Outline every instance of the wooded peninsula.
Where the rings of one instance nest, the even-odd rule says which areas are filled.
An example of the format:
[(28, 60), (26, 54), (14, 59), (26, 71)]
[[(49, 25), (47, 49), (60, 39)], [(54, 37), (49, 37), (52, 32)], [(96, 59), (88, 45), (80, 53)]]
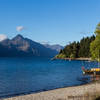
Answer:
[(100, 55), (100, 23), (99, 23), (96, 28), (95, 32), (94, 33), (96, 34), (89, 37), (84, 37), (79, 41), (78, 42), (74, 41), (75, 42), (70, 43), (67, 45), (66, 45), (64, 49), (60, 50), (59, 54), (54, 57), (57, 59), (70, 59), (85, 58), (92, 58), (94, 60), (98, 60), (98, 55)]

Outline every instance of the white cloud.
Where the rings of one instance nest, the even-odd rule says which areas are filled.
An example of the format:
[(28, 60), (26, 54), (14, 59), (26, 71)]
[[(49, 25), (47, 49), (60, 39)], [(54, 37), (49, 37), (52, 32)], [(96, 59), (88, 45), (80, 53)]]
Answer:
[(16, 29), (19, 33), (21, 31), (25, 28), (22, 26), (17, 26)]
[(0, 41), (2, 41), (8, 38), (7, 37), (5, 34), (4, 34), (0, 34)]

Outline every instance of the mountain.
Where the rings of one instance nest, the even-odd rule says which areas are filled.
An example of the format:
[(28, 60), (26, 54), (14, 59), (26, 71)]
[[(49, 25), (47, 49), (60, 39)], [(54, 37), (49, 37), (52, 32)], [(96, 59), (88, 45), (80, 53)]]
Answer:
[(53, 45), (47, 44), (43, 44), (45, 47), (50, 49), (55, 50), (58, 52), (61, 52), (59, 51), (65, 48), (62, 46), (57, 44)]
[(55, 50), (49, 49), (51, 48), (46, 48), (45, 46), (41, 44), (31, 40), (27, 38), (25, 38), (21, 35), (19, 35), (15, 36), (15, 37), (11, 39), (7, 39), (0, 42), (0, 56), (5, 57), (20, 56), (45, 56), (43, 57), (47, 56), (51, 56), (51, 57), (57, 54), (57, 51)]

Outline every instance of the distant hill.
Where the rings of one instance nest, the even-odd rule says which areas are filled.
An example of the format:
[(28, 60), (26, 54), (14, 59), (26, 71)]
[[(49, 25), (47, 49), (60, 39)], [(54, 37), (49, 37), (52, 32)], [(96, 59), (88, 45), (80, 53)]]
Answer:
[(27, 38), (25, 38), (21, 35), (18, 35), (13, 38), (11, 39), (6, 39), (0, 42), (0, 57), (11, 57), (16, 56), (14, 57), (19, 56), (17, 57), (22, 56), (22, 57), (25, 56), (42, 56), (46, 57), (51, 56), (51, 57), (57, 54), (57, 51), (55, 50), (49, 49), (51, 48), (46, 48), (45, 46), (41, 44), (31, 40)]
[(56, 45), (44, 44), (43, 45), (47, 48), (51, 48), (49, 49), (56, 50), (57, 52), (61, 52), (59, 51), (65, 48), (64, 47), (60, 45), (56, 44)]

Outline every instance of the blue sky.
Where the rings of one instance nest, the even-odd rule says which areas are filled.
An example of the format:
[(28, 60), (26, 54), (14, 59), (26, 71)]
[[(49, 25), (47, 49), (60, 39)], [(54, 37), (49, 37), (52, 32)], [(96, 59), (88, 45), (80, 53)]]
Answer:
[[(100, 0), (0, 0), (0, 34), (5, 34), (10, 38), (11, 38), (18, 34), (22, 34), (22, 35), (31, 39), (35, 41), (42, 42), (47, 42), (51, 44), (58, 44), (65, 45), (70, 41), (76, 41), (80, 40), (83, 36), (91, 36), (93, 33), (98, 22), (99, 24), (100, 20)], [(20, 31), (16, 30), (16, 26), (17, 28), (20, 26), (23, 28)]]

